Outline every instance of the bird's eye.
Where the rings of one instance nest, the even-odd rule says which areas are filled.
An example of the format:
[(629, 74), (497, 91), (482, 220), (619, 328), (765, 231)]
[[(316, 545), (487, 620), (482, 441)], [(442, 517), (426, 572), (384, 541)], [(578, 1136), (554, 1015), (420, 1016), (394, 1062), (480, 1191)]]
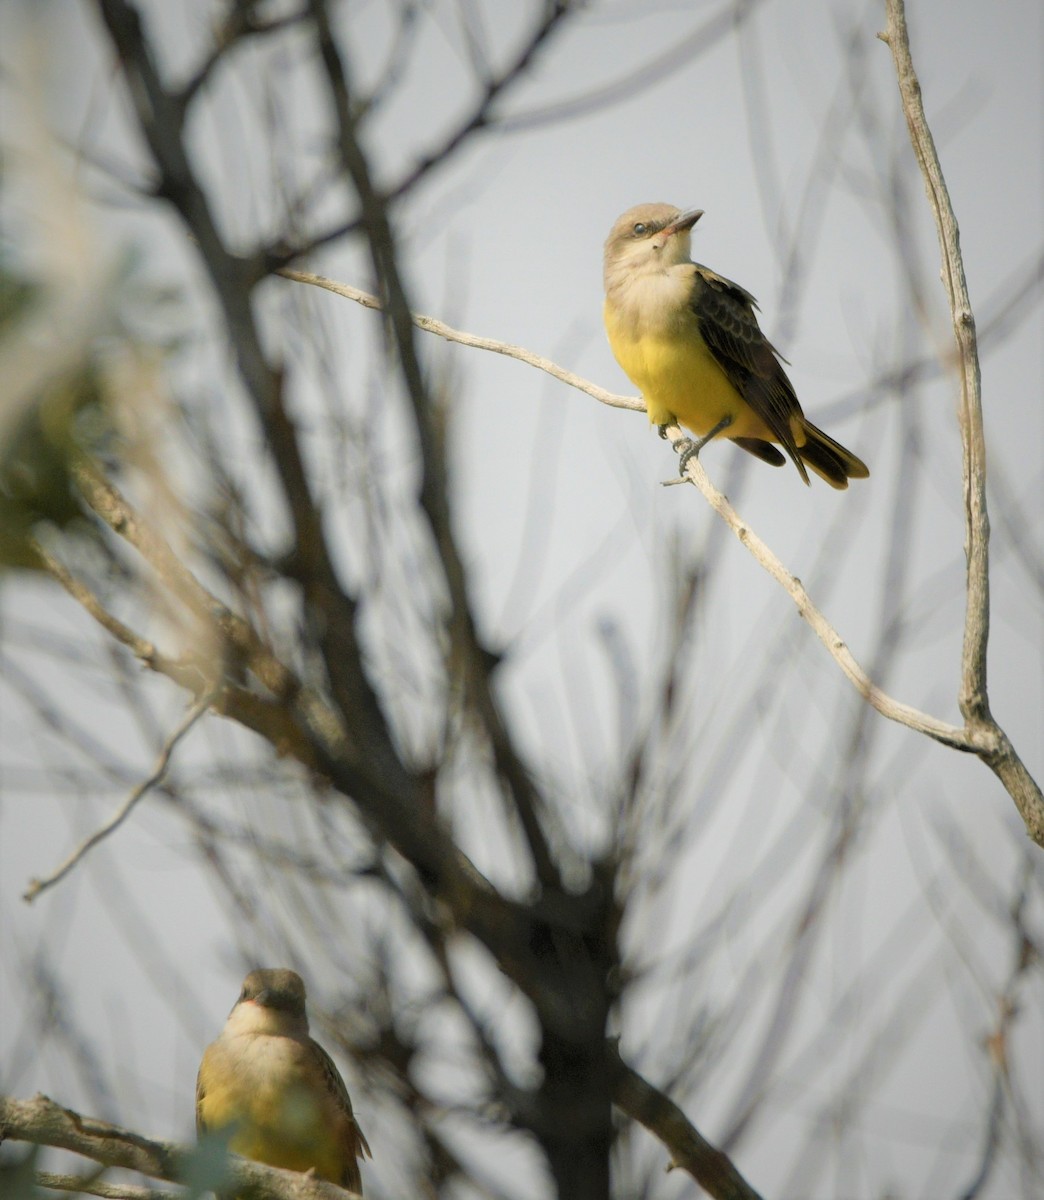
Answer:
[(635, 236), (643, 236), (648, 230), (646, 224), (638, 222), (633, 225), (633, 232)]

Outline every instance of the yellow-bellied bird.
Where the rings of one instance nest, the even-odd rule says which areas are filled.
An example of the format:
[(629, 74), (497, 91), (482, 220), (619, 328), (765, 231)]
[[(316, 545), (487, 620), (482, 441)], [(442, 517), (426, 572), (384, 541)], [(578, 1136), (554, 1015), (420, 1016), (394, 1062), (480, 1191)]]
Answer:
[(755, 315), (756, 301), (745, 289), (690, 259), (690, 236), (702, 210), (682, 211), (667, 204), (644, 204), (631, 209), (616, 221), (606, 241), (604, 255), (605, 323), (611, 348), (622, 369), (643, 394), (651, 423), (662, 427), (678, 421), (699, 438), (682, 453), (681, 466), (719, 433), (773, 466), (786, 462), (773, 443), (782, 446), (808, 484), (806, 465), (837, 489), (847, 488), (849, 478), (867, 478), (869, 471), (862, 461), (806, 419), (776, 351), (760, 329)]
[(369, 1147), (355, 1119), (346, 1086), (330, 1056), (309, 1035), (304, 984), (297, 972), (287, 969), (261, 969), (247, 975), (239, 997), (219, 1037), (206, 1048), (197, 1078), (196, 1103), (197, 1132), (202, 1133), (234, 1127), (228, 1148), (242, 1156), (273, 1166), (300, 1171), (314, 1170), (315, 1175), (361, 1194), (359, 1158), (370, 1154)]

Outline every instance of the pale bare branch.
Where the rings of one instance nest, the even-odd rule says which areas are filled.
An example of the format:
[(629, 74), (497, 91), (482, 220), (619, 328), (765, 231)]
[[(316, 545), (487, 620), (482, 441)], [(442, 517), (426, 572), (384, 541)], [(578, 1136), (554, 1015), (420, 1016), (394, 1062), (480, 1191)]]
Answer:
[[(690, 460), (686, 474), (757, 561), (781, 584), (794, 601), (800, 613), (859, 692), (881, 714), (952, 747), (985, 755), (996, 751), (996, 744), (987, 738), (980, 742), (965, 729), (947, 724), (893, 698), (874, 685), (842, 639), (810, 599), (799, 579), (787, 570), (781, 561), (739, 516), (722, 493), (714, 487), (696, 458)], [(612, 407), (644, 412), (645, 406), (640, 398), (618, 396), (521, 347), (457, 330), (430, 316), (413, 314), (412, 320), (418, 328), (465, 346), (506, 355), (545, 371), (561, 381)], [(287, 269), (280, 274), (295, 281), (318, 286), (379, 312), (381, 305), (376, 297), (349, 285), (337, 283), (322, 276)], [(677, 426), (667, 429), (673, 444), (684, 436)]]
[(1044, 795), (990, 712), (987, 685), (987, 651), (989, 628), (989, 523), (986, 504), (986, 454), (982, 415), (981, 380), (975, 323), (960, 250), (959, 229), (924, 108), (921, 89), (911, 55), (903, 0), (886, 0), (887, 29), (878, 36), (890, 47), (911, 142), (921, 170), (940, 243), (942, 278), (951, 310), (961, 384), (960, 427), (962, 441), (967, 571), (967, 599), (959, 703), (969, 743), (999, 778), (1016, 803), (1031, 838), (1044, 847)]
[[(639, 412), (646, 412), (645, 403), (638, 397), (616, 395), (561, 367), (552, 361), (523, 347), (491, 338), (478, 336), (454, 328), (434, 317), (413, 313), (411, 319), (416, 327), (463, 346), (489, 351), (513, 358), (544, 371), (564, 383), (588, 394), (607, 406)], [(277, 273), (291, 280), (319, 287), (355, 302), (374, 311), (381, 311), (381, 303), (377, 297), (353, 286), (337, 282), (318, 274), (284, 268)]]

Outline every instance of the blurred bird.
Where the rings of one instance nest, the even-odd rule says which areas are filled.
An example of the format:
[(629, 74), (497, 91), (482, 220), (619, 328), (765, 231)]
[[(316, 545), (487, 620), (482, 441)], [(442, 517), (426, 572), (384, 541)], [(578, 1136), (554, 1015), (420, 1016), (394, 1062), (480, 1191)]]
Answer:
[(206, 1048), (198, 1074), (196, 1094), (196, 1130), (201, 1133), (233, 1128), (228, 1148), (240, 1155), (273, 1166), (299, 1171), (313, 1171), (316, 1176), (362, 1194), (359, 1158), (371, 1153), (354, 1117), (347, 1089), (332, 1059), (309, 1035), (305, 988), (300, 976), (290, 969), (260, 969), (247, 975), (238, 998), (219, 1037)]
[(630, 209), (616, 221), (606, 241), (604, 253), (605, 324), (612, 351), (623, 370), (643, 394), (651, 423), (662, 427), (678, 421), (698, 436), (681, 454), (681, 467), (710, 440), (720, 434), (775, 467), (786, 461), (773, 442), (782, 446), (808, 484), (806, 465), (837, 489), (847, 488), (849, 478), (866, 478), (870, 472), (862, 461), (806, 419), (777, 352), (757, 325), (755, 298), (737, 284), (690, 260), (690, 236), (702, 210), (682, 211), (667, 204), (646, 204)]

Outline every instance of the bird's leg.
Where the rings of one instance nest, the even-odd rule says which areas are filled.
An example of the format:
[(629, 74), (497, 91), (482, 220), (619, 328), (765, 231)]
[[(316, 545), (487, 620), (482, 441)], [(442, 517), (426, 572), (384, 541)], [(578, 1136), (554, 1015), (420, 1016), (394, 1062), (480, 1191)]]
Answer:
[[(695, 445), (692, 438), (684, 437), (679, 439), (675, 446), (676, 451), (680, 453), (686, 453), (691, 452)], [(669, 423), (657, 425), (657, 430), (661, 439), (668, 440), (668, 433)]]
[(687, 464), (692, 458), (697, 457), (704, 446), (726, 428), (732, 424), (733, 417), (727, 414), (704, 436), (694, 441), (690, 439), (683, 439), (686, 444), (678, 443), (681, 447), (679, 455), (679, 474), (684, 475)]

